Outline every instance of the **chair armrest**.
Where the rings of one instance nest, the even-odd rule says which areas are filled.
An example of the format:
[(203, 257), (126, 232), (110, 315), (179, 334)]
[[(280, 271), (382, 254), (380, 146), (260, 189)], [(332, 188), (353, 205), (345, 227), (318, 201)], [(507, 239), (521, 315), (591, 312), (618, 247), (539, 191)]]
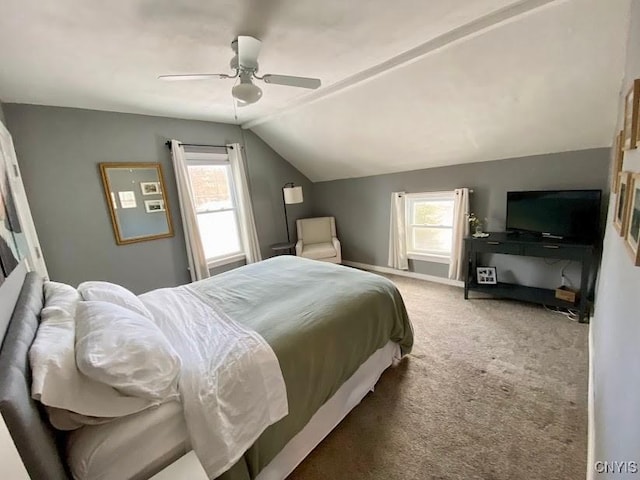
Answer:
[(336, 237), (332, 237), (332, 242), (333, 246), (336, 251), (337, 255), (337, 263), (341, 263), (342, 258), (341, 253), (341, 246), (340, 242)]
[(296, 256), (301, 256), (303, 248), (303, 242), (302, 240), (298, 240), (295, 246)]

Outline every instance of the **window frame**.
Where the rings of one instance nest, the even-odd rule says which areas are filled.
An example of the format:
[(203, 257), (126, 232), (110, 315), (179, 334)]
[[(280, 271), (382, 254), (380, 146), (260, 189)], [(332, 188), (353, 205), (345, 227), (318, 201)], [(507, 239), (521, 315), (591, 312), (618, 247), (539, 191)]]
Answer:
[(413, 238), (414, 229), (419, 228), (439, 229), (450, 230), (453, 236), (453, 226), (420, 224), (413, 224), (412, 208), (415, 203), (422, 201), (455, 201), (455, 191), (441, 191), (437, 192), (428, 192), (405, 194), (405, 240), (408, 258), (413, 260), (450, 264), (452, 251), (445, 255), (432, 252), (423, 251), (414, 249)]
[(233, 210), (236, 223), (236, 231), (240, 247), (239, 251), (213, 257), (206, 258), (208, 268), (214, 268), (237, 262), (242, 260), (246, 260), (246, 254), (243, 244), (239, 213), (239, 208), (237, 190), (234, 180), (230, 162), (226, 154), (203, 152), (185, 152), (185, 157), (189, 182), (191, 198), (195, 209), (195, 200), (193, 196), (193, 188), (192, 177), (189, 171), (189, 166), (224, 166), (227, 170), (227, 177), (231, 202), (234, 207), (213, 210), (209, 210), (201, 212), (195, 211), (196, 219), (202, 214), (206, 214), (219, 213)]

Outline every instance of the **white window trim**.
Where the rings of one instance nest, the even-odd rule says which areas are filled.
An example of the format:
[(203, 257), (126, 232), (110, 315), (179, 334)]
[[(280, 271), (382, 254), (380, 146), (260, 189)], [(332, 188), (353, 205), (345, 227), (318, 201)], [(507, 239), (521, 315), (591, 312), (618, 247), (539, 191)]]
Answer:
[(450, 256), (444, 255), (440, 255), (428, 254), (416, 252), (408, 252), (407, 257), (412, 260), (417, 261), (423, 261), (427, 262), (436, 263), (450, 264), (451, 260)]
[(246, 260), (246, 253), (240, 253), (238, 254), (234, 254), (227, 256), (209, 259), (207, 261), (207, 265), (209, 269), (214, 268), (241, 261), (242, 260)]
[[(455, 191), (440, 191), (436, 192), (410, 193), (405, 195), (406, 203), (406, 217), (408, 221), (411, 218), (410, 211), (412, 200), (455, 200)], [(440, 255), (432, 253), (428, 253), (417, 251), (407, 250), (407, 259), (436, 263), (450, 264), (451, 260), (451, 254), (447, 255)], [(440, 225), (418, 225), (407, 223), (406, 228), (406, 232), (407, 244), (409, 244), (409, 237), (411, 233), (411, 228), (441, 228), (452, 229), (452, 227)]]
[[(246, 254), (242, 248), (242, 239), (240, 229), (240, 220), (238, 211), (239, 209), (237, 198), (236, 186), (233, 180), (230, 166), (230, 162), (227, 155), (205, 152), (200, 153), (192, 152), (185, 152), (186, 162), (187, 166), (192, 165), (208, 166), (209, 165), (220, 165), (229, 167), (229, 173), (228, 182), (229, 180), (230, 193), (234, 207), (222, 209), (194, 212), (196, 216), (203, 214), (217, 213), (227, 211), (234, 211), (236, 220), (237, 231), (241, 246), (241, 250), (237, 252), (232, 252), (226, 255), (222, 256), (207, 258), (207, 266), (209, 269), (218, 267), (237, 262), (242, 260), (246, 260)], [(192, 179), (189, 175), (189, 183)]]

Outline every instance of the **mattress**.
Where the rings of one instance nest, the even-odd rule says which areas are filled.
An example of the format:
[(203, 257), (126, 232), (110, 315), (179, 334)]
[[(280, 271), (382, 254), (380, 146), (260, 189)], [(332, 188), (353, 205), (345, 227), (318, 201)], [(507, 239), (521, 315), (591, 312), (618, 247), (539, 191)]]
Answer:
[[(159, 407), (102, 425), (84, 427), (71, 433), (68, 442), (68, 463), (73, 475), (77, 479), (107, 480), (147, 479), (191, 450), (180, 404), (176, 402), (170, 402)], [(368, 358), (360, 367), (314, 415), (308, 423), (265, 468), (259, 476), (258, 480), (277, 480), (285, 478), (309, 453), (362, 399), (372, 389), (382, 373), (400, 356), (400, 349), (396, 343), (389, 342)]]
[(155, 408), (102, 425), (86, 426), (70, 433), (67, 444), (67, 460), (71, 471), (75, 479), (109, 480), (114, 479), (146, 479), (191, 450), (181, 406), (178, 402), (170, 402)]

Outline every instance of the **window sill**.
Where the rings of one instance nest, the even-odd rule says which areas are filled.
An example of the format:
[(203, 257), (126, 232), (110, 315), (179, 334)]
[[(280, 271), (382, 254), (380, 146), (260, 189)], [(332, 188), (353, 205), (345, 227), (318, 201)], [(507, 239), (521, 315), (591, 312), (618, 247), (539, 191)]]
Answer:
[(408, 253), (408, 259), (436, 263), (440, 263), (449, 264), (451, 261), (449, 256), (433, 255), (429, 254), (415, 253)]
[(211, 259), (207, 261), (207, 265), (209, 269), (218, 267), (237, 262), (242, 260), (246, 260), (246, 256), (244, 253), (240, 253), (226, 257)]

